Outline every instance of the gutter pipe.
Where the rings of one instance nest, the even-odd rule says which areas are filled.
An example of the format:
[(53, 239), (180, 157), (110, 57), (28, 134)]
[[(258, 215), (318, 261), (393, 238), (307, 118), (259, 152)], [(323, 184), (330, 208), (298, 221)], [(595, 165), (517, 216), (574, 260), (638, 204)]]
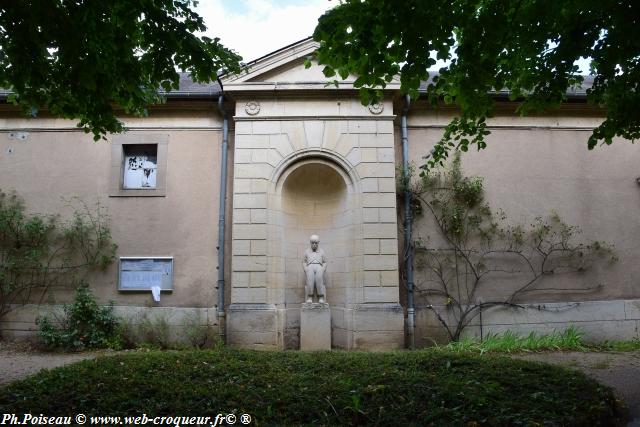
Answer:
[(410, 105), (410, 96), (405, 94), (405, 104), (402, 111), (401, 122), (402, 157), (403, 167), (403, 178), (405, 181), (404, 202), (404, 228), (405, 254), (407, 285), (407, 323), (408, 345), (410, 349), (415, 349), (415, 318), (414, 295), (413, 249), (412, 244), (412, 226), (411, 203), (411, 193), (408, 186), (409, 170), (408, 136), (407, 123), (407, 116)]
[(225, 281), (224, 277), (225, 245), (226, 196), (227, 184), (227, 164), (228, 136), (229, 126), (227, 113), (224, 108), (224, 93), (222, 84), (218, 76), (218, 82), (221, 88), (221, 92), (218, 98), (218, 108), (223, 117), (223, 134), (221, 150), (221, 173), (220, 177), (219, 206), (218, 243), (217, 250), (218, 248), (218, 278), (217, 282), (218, 294), (217, 314), (218, 318), (219, 335), (223, 343), (226, 343), (226, 326), (225, 303)]

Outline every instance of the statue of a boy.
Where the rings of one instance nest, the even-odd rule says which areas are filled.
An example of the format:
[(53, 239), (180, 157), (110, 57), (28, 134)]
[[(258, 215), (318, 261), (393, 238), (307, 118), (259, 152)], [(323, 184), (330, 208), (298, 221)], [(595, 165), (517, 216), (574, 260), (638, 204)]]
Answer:
[(324, 303), (325, 301), (326, 291), (324, 283), (324, 275), (327, 264), (324, 252), (323, 250), (319, 248), (319, 237), (313, 234), (310, 238), (310, 248), (306, 249), (305, 252), (303, 262), (303, 266), (306, 276), (306, 283), (305, 290), (307, 303), (313, 302), (314, 288), (319, 298), (319, 303)]

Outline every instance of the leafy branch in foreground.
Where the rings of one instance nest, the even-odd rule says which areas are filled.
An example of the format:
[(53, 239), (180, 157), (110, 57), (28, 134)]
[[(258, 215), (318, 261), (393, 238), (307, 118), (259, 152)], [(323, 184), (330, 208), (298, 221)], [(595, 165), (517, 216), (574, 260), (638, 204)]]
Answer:
[[(587, 91), (587, 100), (592, 104), (601, 107), (606, 117), (588, 139), (589, 150), (600, 143), (611, 144), (616, 136), (632, 140), (640, 137), (640, 23), (640, 2), (628, 0), (570, 1), (535, 0), (366, 0), (345, 0), (321, 16), (313, 36), (320, 44), (316, 57), (327, 77), (358, 75), (354, 83), (364, 104), (379, 100), (385, 87), (399, 75), (401, 91), (416, 99), (421, 94), (434, 106), (441, 102), (457, 105), (460, 115), (448, 125), (444, 136), (427, 162), (428, 169), (442, 164), (451, 150), (467, 150), (471, 144), (484, 149), (487, 132), (485, 121), (493, 114), (494, 94), (498, 90), (519, 104), (517, 112), (524, 115), (556, 108), (567, 98), (567, 91), (584, 81), (576, 61), (590, 58), (593, 84)], [(438, 72), (427, 71), (442, 63)]]
[(123, 108), (125, 113), (144, 117), (147, 105), (161, 102), (163, 98), (159, 93), (178, 89), (180, 76), (177, 70), (188, 71), (195, 82), (209, 82), (215, 79), (218, 71), (223, 68), (231, 72), (239, 72), (241, 57), (215, 39), (195, 34), (206, 30), (203, 19), (192, 8), (198, 2), (189, 0), (72, 1), (71, 0), (41, 2), (23, 1), (4, 2), (0, 8), (0, 87), (11, 90), (9, 100), (18, 105), (28, 114), (34, 116), (44, 108), (55, 116), (79, 120), (78, 126), (93, 134), (96, 140), (108, 133), (123, 132), (123, 125), (115, 116), (114, 108)]
[(439, 233), (430, 242), (416, 241), (413, 246), (416, 269), (422, 271), (424, 280), (416, 285), (416, 291), (421, 293), (452, 341), (459, 340), (463, 331), (482, 311), (498, 306), (520, 308), (523, 297), (536, 292), (590, 292), (600, 289), (601, 285), (593, 287), (567, 286), (558, 276), (584, 273), (596, 262), (606, 259), (613, 264), (617, 259), (611, 246), (602, 242), (578, 243), (575, 238), (581, 233), (580, 228), (566, 224), (554, 211), (548, 218), (537, 217), (531, 226), (509, 225), (504, 213), (493, 213), (485, 202), (482, 178), (464, 177), (461, 169), (459, 152), (447, 170), (429, 172), (411, 189), (415, 205), (429, 213)]
[(106, 211), (98, 202), (93, 209), (83, 203), (81, 208), (75, 211), (70, 222), (62, 222), (54, 215), (26, 214), (24, 204), (15, 193), (8, 195), (0, 191), (0, 318), (19, 306), (32, 302), (42, 302), (47, 294), (57, 288), (76, 286), (90, 271), (105, 269), (115, 258), (116, 245), (112, 243)]

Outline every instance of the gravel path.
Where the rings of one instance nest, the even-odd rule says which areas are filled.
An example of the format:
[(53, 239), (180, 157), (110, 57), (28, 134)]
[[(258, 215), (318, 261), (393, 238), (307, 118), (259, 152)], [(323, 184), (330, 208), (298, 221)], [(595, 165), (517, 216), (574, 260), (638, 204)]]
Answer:
[[(583, 371), (601, 382), (614, 388), (619, 397), (625, 401), (628, 407), (631, 420), (629, 427), (640, 427), (640, 350), (627, 352), (551, 352), (516, 355), (512, 357), (529, 360), (550, 363)], [(0, 342), (0, 384), (7, 383), (36, 373), (42, 369), (52, 368), (99, 356), (105, 354), (115, 354), (112, 352), (74, 353), (76, 354), (39, 352), (27, 346)]]
[(34, 374), (43, 369), (49, 369), (96, 357), (100, 353), (64, 353), (42, 352), (37, 351), (24, 344), (20, 344), (0, 342), (0, 385), (6, 383)]
[(579, 369), (602, 383), (611, 387), (616, 391), (617, 396), (625, 401), (629, 409), (630, 422), (627, 427), (640, 427), (640, 350), (625, 352), (594, 352), (590, 353), (580, 352), (561, 352), (539, 353), (513, 356), (522, 359), (550, 363), (573, 369)]

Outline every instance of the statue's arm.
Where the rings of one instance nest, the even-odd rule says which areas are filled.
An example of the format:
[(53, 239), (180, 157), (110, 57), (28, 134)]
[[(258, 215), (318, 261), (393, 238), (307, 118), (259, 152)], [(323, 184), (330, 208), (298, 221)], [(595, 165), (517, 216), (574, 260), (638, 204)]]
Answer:
[(327, 266), (327, 261), (325, 256), (324, 251), (322, 251), (321, 256), (321, 264), (323, 271), (325, 271)]
[(305, 273), (307, 272), (308, 264), (308, 259), (306, 251), (305, 252), (302, 263), (303, 269), (305, 272)]

